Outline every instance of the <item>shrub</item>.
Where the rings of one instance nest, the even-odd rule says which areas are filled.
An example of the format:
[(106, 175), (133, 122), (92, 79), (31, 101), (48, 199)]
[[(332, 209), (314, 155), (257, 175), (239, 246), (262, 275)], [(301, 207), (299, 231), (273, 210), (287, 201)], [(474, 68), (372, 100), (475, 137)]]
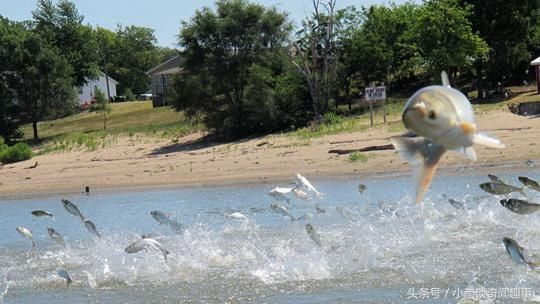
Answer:
[(324, 114), (323, 119), (323, 123), (326, 125), (335, 125), (339, 124), (343, 122), (343, 120), (341, 116), (333, 112), (328, 112)]
[(136, 100), (136, 97), (130, 88), (127, 88), (124, 93), (124, 95), (127, 101), (132, 101)]
[(356, 162), (358, 161), (363, 162), (367, 162), (368, 158), (368, 156), (367, 155), (360, 152), (351, 152), (353, 153), (349, 154), (349, 162)]
[(5, 144), (4, 138), (0, 136), (0, 154), (5, 150), (8, 148), (7, 144)]
[(12, 163), (27, 160), (31, 158), (33, 154), (32, 151), (28, 145), (24, 143), (19, 143), (15, 145), (4, 150), (0, 154), (0, 162), (7, 164), (8, 163)]

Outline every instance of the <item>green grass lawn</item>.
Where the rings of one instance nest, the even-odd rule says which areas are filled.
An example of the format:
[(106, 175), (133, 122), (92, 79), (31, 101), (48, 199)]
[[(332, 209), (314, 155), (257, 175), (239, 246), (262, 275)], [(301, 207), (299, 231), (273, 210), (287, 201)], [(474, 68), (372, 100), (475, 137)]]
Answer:
[[(57, 120), (42, 122), (38, 124), (39, 134), (43, 141), (39, 144), (40, 154), (55, 151), (67, 151), (78, 149), (94, 150), (115, 143), (118, 136), (124, 135), (132, 137), (142, 135), (177, 141), (179, 137), (205, 128), (201, 125), (195, 125), (189, 122), (182, 112), (177, 112), (170, 107), (153, 108), (150, 100), (142, 102), (135, 102), (115, 103), (111, 104), (112, 112), (108, 114), (106, 131), (103, 130), (103, 118), (100, 114), (85, 112)], [(303, 128), (287, 133), (287, 135), (307, 143), (312, 139), (327, 135), (360, 131), (370, 129), (370, 118), (369, 111), (361, 110), (353, 112), (358, 114), (329, 115), (323, 124)], [(387, 124), (383, 124), (382, 110), (381, 106), (375, 107), (374, 116), (374, 128), (385, 128), (390, 132), (401, 132), (405, 130), (401, 121), (401, 115), (406, 99), (400, 99), (390, 98), (387, 104)], [(472, 105), (477, 113), (507, 108), (509, 104), (531, 101), (540, 101), (540, 96), (534, 92), (524, 92), (506, 101), (477, 105)], [(30, 125), (23, 126), (26, 141), (32, 142), (32, 129)], [(337, 113), (347, 113), (346, 106), (340, 106)]]
[[(41, 141), (42, 153), (57, 151), (73, 150), (79, 147), (84, 147), (90, 150), (94, 150), (101, 146), (105, 146), (114, 142), (114, 138), (119, 135), (134, 136), (138, 134), (155, 137), (175, 139), (180, 136), (199, 130), (201, 126), (190, 123), (182, 112), (177, 112), (171, 107), (152, 108), (152, 101), (111, 103), (111, 111), (107, 116), (107, 130), (103, 130), (103, 116), (97, 113), (89, 112), (84, 112), (57, 120), (40, 122), (37, 127)], [(23, 128), (25, 140), (31, 141), (33, 134), (31, 125), (25, 125)]]
[[(333, 134), (354, 132), (366, 130), (370, 127), (370, 115), (369, 110), (366, 113), (347, 116), (343, 116), (330, 122), (324, 123), (320, 125), (301, 128), (290, 133), (290, 135), (300, 139), (307, 140)], [(386, 128), (391, 132), (397, 132), (405, 130), (401, 123), (401, 113), (406, 100), (401, 98), (400, 99), (390, 98), (387, 102), (386, 106), (387, 124), (384, 124), (382, 106), (374, 106), (373, 123), (373, 127), (378, 128)], [(345, 110), (340, 109), (342, 113)]]
[[(107, 133), (144, 133), (151, 134), (161, 131), (165, 131), (171, 128), (175, 128), (191, 126), (186, 119), (182, 112), (176, 112), (173, 108), (167, 107), (153, 108), (151, 101), (145, 101), (141, 102), (111, 103), (112, 112), (107, 115)], [(39, 137), (45, 140), (66, 135), (73, 133), (86, 133), (98, 131), (103, 131), (103, 116), (97, 113), (85, 112), (56, 120), (41, 122), (38, 125)], [(33, 135), (31, 125), (25, 125), (24, 128), (25, 139), (31, 139)]]

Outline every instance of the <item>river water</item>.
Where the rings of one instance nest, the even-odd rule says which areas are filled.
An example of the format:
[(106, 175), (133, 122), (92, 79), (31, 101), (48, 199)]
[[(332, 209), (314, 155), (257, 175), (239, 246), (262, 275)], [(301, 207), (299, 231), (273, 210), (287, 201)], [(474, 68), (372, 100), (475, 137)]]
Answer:
[[(509, 212), (498, 203), (500, 198), (484, 192), (477, 186), (488, 178), (468, 170), (455, 174), (441, 174), (436, 177), (422, 206), (414, 204), (412, 178), (408, 176), (364, 180), (360, 178), (315, 179), (311, 182), (325, 195), (305, 202), (290, 195), (291, 203), (281, 202), (295, 217), (308, 216), (296, 221), (277, 213), (269, 206), (277, 201), (266, 193), (275, 186), (288, 183), (229, 187), (209, 187), (105, 192), (75, 195), (4, 199), (0, 203), (0, 302), (9, 303), (413, 303), (455, 303), (469, 297), (486, 303), (519, 303), (540, 290), (540, 272), (514, 263), (506, 252), (502, 241), (503, 237), (511, 237), (524, 247), (527, 259), (540, 261), (540, 214), (520, 215)], [(123, 249), (143, 234), (151, 234), (170, 252), (166, 263), (161, 252), (153, 248), (128, 255)], [(89, 233), (80, 219), (66, 212), (60, 201), (64, 197), (77, 205), (83, 214), (94, 222), (102, 237), (98, 238)], [(163, 211), (183, 225), (184, 231), (179, 233), (155, 221), (149, 213), (154, 210)], [(500, 173), (501, 177), (516, 185), (518, 174), (540, 179), (540, 171), (532, 167), (528, 172)], [(47, 227), (52, 227), (65, 237), (67, 249), (58, 245), (47, 235)], [(33, 232), (36, 248), (14, 229), (23, 225)], [(306, 232), (306, 223), (311, 223), (320, 236), (322, 246), (317, 245)], [(37, 208), (54, 213), (54, 219), (34, 217), (29, 213)], [(55, 271), (61, 265), (74, 279), (70, 286)], [(465, 210), (457, 209), (448, 203), (449, 198), (464, 202)], [(243, 213), (249, 220), (230, 219), (225, 216), (234, 212)], [(526, 190), (530, 200), (540, 202), (540, 193)], [(362, 194), (358, 189), (359, 182), (368, 186)], [(509, 197), (522, 197), (516, 192)], [(326, 213), (317, 212), (316, 205)]]

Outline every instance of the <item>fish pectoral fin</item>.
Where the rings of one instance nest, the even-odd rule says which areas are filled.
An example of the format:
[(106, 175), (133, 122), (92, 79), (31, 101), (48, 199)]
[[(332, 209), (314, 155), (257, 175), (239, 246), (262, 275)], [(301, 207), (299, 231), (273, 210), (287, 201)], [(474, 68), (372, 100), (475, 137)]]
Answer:
[(499, 148), (497, 149), (505, 148), (505, 145), (499, 140), (486, 134), (482, 133), (477, 133), (473, 135), (473, 143), (483, 145), (492, 148)]
[(393, 137), (390, 140), (396, 151), (407, 161), (413, 164), (418, 165), (422, 163), (420, 152), (421, 146), (424, 139), (418, 138)]
[(472, 161), (476, 161), (477, 160), (477, 156), (475, 151), (473, 147), (467, 147), (465, 148), (459, 148), (451, 150), (454, 151), (464, 155), (470, 160)]
[(473, 134), (477, 131), (477, 127), (475, 124), (467, 122), (461, 122), (458, 124), (463, 133), (464, 134), (469, 135)]
[(412, 138), (396, 137), (391, 139), (391, 141), (398, 153), (408, 161), (414, 164), (418, 168), (416, 176), (417, 185), (416, 192), (416, 203), (420, 203), (428, 189), (431, 182), (436, 171), (437, 165), (442, 155), (446, 152), (445, 148), (426, 139), (418, 138)]
[(465, 154), (468, 159), (472, 161), (476, 161), (477, 160), (477, 156), (475, 151), (473, 147), (468, 147), (464, 149)]

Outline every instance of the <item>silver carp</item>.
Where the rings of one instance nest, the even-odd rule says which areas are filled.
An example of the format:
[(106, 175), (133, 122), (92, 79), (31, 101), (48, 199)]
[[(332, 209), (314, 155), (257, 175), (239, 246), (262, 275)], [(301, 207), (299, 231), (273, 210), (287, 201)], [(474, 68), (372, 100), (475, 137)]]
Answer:
[(97, 230), (95, 225), (91, 220), (85, 219), (84, 222), (85, 226), (89, 232), (93, 234), (99, 238), (101, 238), (101, 236), (99, 232)]
[(309, 236), (318, 246), (322, 247), (322, 241), (320, 236), (312, 225), (308, 223), (308, 224), (305, 225), (306, 231)]
[(76, 205), (70, 201), (66, 199), (62, 199), (61, 201), (63, 206), (67, 212), (73, 215), (79, 217), (83, 222), (85, 219), (85, 218), (80, 211)]
[(32, 215), (36, 217), (47, 217), (54, 218), (53, 214), (49, 212), (42, 210), (35, 210), (31, 212)]
[(536, 191), (540, 192), (540, 184), (536, 181), (527, 177), (523, 176), (519, 176), (518, 179), (523, 185), (532, 189)]
[(152, 238), (143, 238), (132, 243), (125, 248), (125, 252), (128, 253), (135, 253), (148, 248), (154, 248), (160, 250), (160, 251), (163, 255), (165, 262), (167, 262), (167, 256), (171, 253), (163, 247), (158, 241)]
[(180, 234), (184, 232), (184, 228), (182, 224), (173, 219), (168, 215), (163, 212), (156, 210), (150, 212), (151, 216), (160, 224), (167, 225), (176, 233)]
[(479, 185), (480, 188), (486, 192), (496, 195), (503, 195), (508, 194), (514, 192), (518, 192), (525, 196), (526, 196), (526, 194), (523, 189), (524, 188), (517, 187), (500, 182), (487, 182)]
[(65, 279), (68, 286), (72, 283), (72, 280), (70, 276), (66, 270), (62, 267), (58, 267), (56, 271), (57, 275)]
[(519, 245), (516, 241), (508, 237), (504, 237), (503, 239), (503, 243), (507, 252), (515, 263), (521, 265), (525, 265), (531, 268), (536, 268), (539, 264), (528, 261), (523, 255), (524, 248)]
[(532, 203), (531, 203), (527, 201), (518, 199), (511, 198), (509, 199), (504, 199), (500, 200), (500, 204), (507, 209), (515, 213), (523, 215), (527, 214), (531, 214), (536, 212), (540, 210), (540, 204)]
[(450, 150), (461, 153), (471, 160), (476, 162), (477, 156), (472, 144), (479, 144), (494, 148), (505, 148), (499, 140), (478, 132), (473, 109), (467, 97), (457, 90), (451, 87), (446, 72), (441, 72), (442, 85), (434, 85), (422, 88), (413, 94), (404, 107), (402, 118), (405, 127), (423, 138), (394, 137), (391, 141), (396, 151), (409, 162), (420, 166), (419, 173), (416, 177), (416, 202), (420, 203), (428, 189), (435, 174), (437, 166), (443, 154)]
[(30, 240), (32, 244), (32, 247), (35, 247), (36, 245), (33, 239), (33, 235), (31, 231), (27, 228), (22, 226), (17, 226), (19, 227), (16, 227), (17, 232), (18, 232), (24, 237)]
[(66, 244), (64, 239), (55, 229), (51, 228), (48, 227), (47, 230), (49, 236), (58, 244), (63, 247), (66, 247)]
[(272, 204), (271, 203), (271, 208), (276, 212), (284, 216), (289, 217), (289, 218), (291, 221), (291, 222), (296, 220), (296, 219), (289, 211), (286, 207), (276, 203)]

